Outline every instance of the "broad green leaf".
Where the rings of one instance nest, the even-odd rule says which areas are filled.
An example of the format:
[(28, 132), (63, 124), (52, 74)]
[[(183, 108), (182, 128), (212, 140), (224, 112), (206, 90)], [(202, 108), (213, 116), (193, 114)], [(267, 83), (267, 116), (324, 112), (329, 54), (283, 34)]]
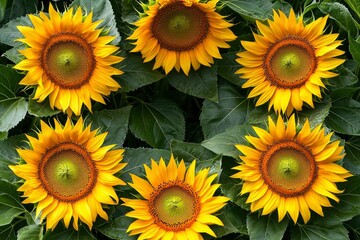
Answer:
[(354, 94), (355, 93), (360, 89), (360, 87), (343, 87), (345, 88), (340, 88), (336, 89), (330, 93), (330, 96), (333, 103), (335, 103), (339, 101), (347, 98), (351, 98)]
[(178, 160), (182, 159), (186, 162), (191, 163), (195, 159), (197, 160), (196, 165), (197, 172), (198, 171), (204, 168), (210, 168), (209, 175), (216, 174), (220, 175), (221, 171), (221, 156), (216, 154), (209, 150), (205, 148), (198, 143), (193, 143), (183, 142), (172, 139), (170, 147), (171, 151)]
[(212, 68), (203, 66), (198, 69), (197, 71), (191, 70), (187, 77), (182, 71), (178, 73), (175, 69), (168, 74), (167, 78), (170, 84), (171, 85), (178, 90), (184, 93), (197, 97), (209, 100), (216, 102), (218, 101), (217, 78), (216, 64), (211, 67)]
[(6, 51), (6, 52), (2, 55), (11, 61), (16, 64), (23, 60), (24, 58), (24, 56), (18, 51), (27, 47), (24, 45), (20, 45), (20, 46), (12, 48)]
[(240, 125), (245, 122), (247, 117), (247, 113), (249, 112), (250, 104), (246, 97), (240, 94), (239, 87), (231, 85), (220, 85), (219, 90), (219, 99), (218, 103), (206, 100), (203, 103), (202, 109), (200, 117), (200, 123), (206, 140), (218, 134), (223, 132), (227, 129), (236, 125)]
[(153, 64), (151, 63), (144, 63), (140, 55), (134, 54), (129, 54), (125, 56), (125, 58), (120, 64), (120, 69), (125, 72), (121, 76), (116, 76), (113, 78), (117, 79), (121, 87), (120, 91), (124, 92), (128, 92), (133, 91), (143, 86), (148, 85), (157, 81), (158, 81), (166, 76), (157, 71), (152, 70)]
[(44, 233), (43, 240), (96, 240), (96, 239), (92, 233), (91, 230), (89, 230), (88, 226), (84, 224), (80, 224), (79, 229), (78, 231), (77, 231), (71, 227), (67, 229), (64, 226), (62, 222), (60, 222), (54, 230), (55, 231), (48, 230), (45, 234)]
[(7, 0), (0, 0), (0, 22), (4, 20), (3, 19), (5, 18), (5, 11)]
[(347, 134), (352, 135), (360, 135), (360, 121), (359, 123), (360, 115), (360, 106), (359, 108), (360, 103), (350, 99), (349, 101), (336, 101), (330, 109), (330, 114), (326, 117), (325, 122), (326, 125), (333, 130), (339, 133)]
[(224, 225), (225, 226), (222, 226), (212, 225), (211, 228), (215, 233), (218, 238), (225, 236), (231, 233), (237, 233), (245, 235), (247, 235), (246, 218), (246, 216), (247, 212), (243, 209), (239, 207), (234, 204), (228, 203), (224, 208), (220, 210), (220, 214), (216, 216), (221, 220)]
[(348, 41), (349, 39), (349, 50), (354, 60), (359, 64), (360, 64), (360, 38), (354, 40), (352, 36), (349, 36)]
[(319, 125), (323, 124), (323, 123), (325, 119), (328, 115), (331, 107), (331, 102), (329, 98), (330, 97), (324, 97), (320, 103), (315, 103), (315, 107), (314, 109), (310, 108), (305, 108), (301, 111), (299, 111), (298, 116), (301, 122), (304, 123), (306, 119), (308, 119), (312, 128), (313, 128)]
[(0, 238), (3, 240), (17, 240), (16, 233), (16, 226), (12, 224), (11, 224), (4, 226), (0, 226)]
[(117, 28), (114, 14), (112, 6), (109, 0), (74, 0), (70, 5), (70, 7), (80, 7), (88, 12), (93, 11), (93, 22), (100, 20), (102, 21), (99, 26), (98, 28), (103, 28), (107, 33), (107, 35), (112, 36), (116, 36), (116, 39), (112, 41), (112, 45), (116, 45), (120, 42), (121, 38)]
[(38, 4), (38, 0), (34, 0), (30, 1), (26, 0), (12, 0), (11, 3), (12, 1), (11, 7), (7, 9), (9, 16), (10, 19), (12, 19), (23, 16), (30, 13), (36, 13)]
[(133, 23), (139, 19), (139, 12), (136, 11), (141, 11), (142, 9), (140, 5), (137, 1), (135, 4), (133, 0), (122, 0), (122, 10), (121, 14), (123, 21), (127, 22), (128, 23)]
[(330, 86), (330, 88), (335, 89), (339, 88), (340, 87), (348, 87), (353, 85), (358, 81), (358, 77), (350, 70), (342, 65), (338, 67), (337, 68), (337, 72), (339, 75), (333, 78), (327, 79), (328, 82)]
[(0, 132), (0, 141), (1, 141), (7, 138), (8, 136), (8, 132)]
[(18, 192), (17, 191), (17, 187), (10, 183), (2, 180), (0, 180), (0, 209), (1, 215), (0, 222), (0, 226), (4, 226), (11, 223), (13, 219), (26, 211), (20, 201)]
[(92, 124), (92, 128), (100, 128), (101, 132), (107, 132), (108, 134), (105, 140), (105, 145), (116, 144), (118, 148), (123, 145), (128, 129), (129, 117), (132, 106), (128, 106), (123, 108), (112, 110), (105, 110), (96, 112), (95, 111), (93, 115), (89, 115), (88, 119)]
[(346, 154), (343, 162), (343, 166), (354, 174), (360, 174), (360, 157), (359, 159), (360, 153), (360, 137), (354, 136), (353, 135), (350, 139), (346, 140), (345, 145), (345, 150)]
[(360, 215), (359, 215), (348, 221), (345, 223), (344, 224), (347, 228), (349, 231), (349, 235), (350, 239), (355, 240), (360, 240)]
[(252, 213), (254, 214), (249, 214), (247, 218), (247, 223), (248, 231), (250, 239), (274, 240), (281, 239), (282, 239), (288, 224), (288, 218), (284, 218), (281, 222), (278, 222), (277, 216), (276, 214), (272, 214), (269, 216), (261, 216), (261, 215), (257, 213)]
[(357, 15), (360, 19), (360, 2), (357, 0), (344, 0)]
[(140, 177), (145, 173), (144, 169), (143, 164), (148, 164), (146, 165), (151, 166), (151, 159), (154, 159), (158, 163), (161, 157), (167, 162), (168, 162), (170, 158), (170, 154), (171, 154), (169, 150), (160, 149), (140, 148), (125, 148), (124, 158), (122, 162), (127, 163), (126, 167), (120, 171), (121, 176), (120, 177), (123, 181), (127, 182), (131, 182), (130, 173), (136, 175)]
[(49, 104), (48, 100), (46, 100), (40, 103), (35, 100), (31, 99), (28, 103), (28, 110), (29, 114), (38, 117), (47, 117), (52, 116), (59, 113), (60, 111), (58, 110), (52, 109)]
[(0, 35), (0, 43), (8, 45), (14, 47), (19, 47), (20, 45), (24, 45), (24, 44), (20, 42), (15, 40), (20, 38), (24, 38), (24, 36), (18, 31), (17, 26), (31, 26), (32, 28), (32, 24), (30, 20), (26, 15), (25, 17), (21, 17), (14, 19), (10, 21), (1, 28), (0, 29), (1, 34)]
[(269, 0), (254, 0), (250, 1), (246, 0), (224, 0), (225, 5), (229, 7), (234, 11), (239, 14), (246, 19), (249, 20), (253, 21), (257, 20), (261, 20), (263, 21), (272, 16), (272, 12), (273, 8), (277, 9), (279, 7), (285, 8), (285, 13), (288, 13), (288, 11), (291, 6), (288, 4), (284, 4), (280, 5), (280, 4), (273, 3)]
[(322, 3), (318, 5), (318, 7), (323, 13), (328, 14), (329, 14), (331, 18), (335, 19), (338, 25), (343, 29), (348, 32), (350, 36), (357, 36), (358, 34), (358, 29), (356, 25), (355, 21), (351, 15), (351, 14), (347, 8), (342, 4), (336, 1), (332, 1), (334, 2), (322, 2)]
[(27, 146), (24, 135), (19, 135), (21, 136), (12, 136), (2, 141), (0, 141), (0, 178), (5, 181), (11, 182), (15, 182), (19, 180), (19, 178), (12, 172), (8, 166), (10, 165), (14, 165), (18, 162), (19, 158), (19, 156), (16, 150), (16, 148), (24, 147)]
[(29, 225), (19, 229), (19, 231), (17, 233), (17, 239), (20, 240), (42, 240), (43, 238), (43, 226), (41, 225)]
[(241, 67), (236, 61), (236, 52), (230, 52), (228, 53), (222, 54), (223, 59), (217, 61), (218, 74), (223, 78), (229, 81), (234, 84), (239, 85), (237, 86), (242, 86), (245, 81), (245, 79), (240, 78), (240, 76), (234, 73)]
[(136, 240), (138, 236), (129, 236), (129, 235), (126, 231), (128, 227), (134, 220), (134, 219), (124, 216), (120, 216), (110, 221), (109, 224), (105, 224), (101, 227), (96, 230), (98, 230), (103, 234), (108, 237), (112, 239), (119, 239)]
[(3, 100), (16, 97), (16, 94), (19, 88), (18, 82), (19, 83), (23, 76), (17, 73), (16, 70), (10, 67), (2, 65), (0, 65), (0, 101)]
[(177, 105), (169, 100), (162, 99), (158, 99), (152, 103), (141, 102), (131, 110), (130, 119), (130, 124), (129, 124), (131, 132), (138, 138), (144, 141), (154, 148), (168, 148), (171, 140), (174, 139), (179, 140), (183, 140), (185, 136), (185, 122), (183, 114)]
[(241, 153), (236, 149), (235, 144), (248, 144), (244, 136), (247, 135), (251, 135), (256, 136), (255, 133), (250, 125), (244, 124), (246, 125), (236, 126), (228, 129), (223, 133), (216, 135), (213, 137), (202, 142), (201, 145), (217, 154), (221, 154), (225, 156), (229, 156), (238, 159), (238, 155)]
[(4, 100), (0, 100), (0, 131), (7, 131), (16, 126), (25, 116), (27, 112), (28, 107), (28, 103), (26, 102), (24, 98), (11, 98)]

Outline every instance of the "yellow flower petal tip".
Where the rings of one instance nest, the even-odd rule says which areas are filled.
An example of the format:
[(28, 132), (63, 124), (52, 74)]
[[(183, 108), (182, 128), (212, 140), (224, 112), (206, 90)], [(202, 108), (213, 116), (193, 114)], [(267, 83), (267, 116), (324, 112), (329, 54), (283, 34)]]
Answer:
[(240, 194), (249, 193), (246, 203), (250, 203), (250, 208), (252, 212), (262, 209), (262, 215), (266, 215), (277, 210), (280, 222), (285, 216), (287, 212), (296, 224), (300, 214), (305, 224), (309, 221), (312, 210), (323, 217), (322, 207), (332, 207), (329, 201), (329, 197), (338, 203), (339, 199), (336, 195), (342, 192), (337, 188), (336, 183), (345, 181), (351, 174), (341, 166), (335, 163), (343, 158), (343, 147), (339, 145), (340, 141), (330, 141), (331, 134), (325, 135), (320, 125), (311, 130), (308, 120), (300, 131), (296, 133), (296, 123), (294, 115), (292, 115), (286, 126), (282, 119), (277, 121), (276, 126), (270, 118), (269, 121), (269, 130), (260, 131), (257, 127), (256, 131), (259, 136), (255, 137), (251, 136), (251, 147), (239, 145), (238, 149), (244, 154), (240, 157), (243, 163), (233, 169), (239, 171), (231, 177), (241, 179), (244, 183)]
[(143, 199), (127, 199), (123, 198), (124, 205), (134, 209), (125, 215), (136, 219), (128, 228), (128, 232), (132, 235), (140, 234), (138, 239), (150, 239), (154, 238), (163, 239), (203, 239), (200, 233), (206, 233), (214, 237), (216, 236), (209, 226), (210, 224), (223, 225), (220, 219), (213, 214), (224, 207), (229, 199), (222, 196), (213, 196), (219, 184), (211, 184), (217, 175), (208, 176), (209, 169), (203, 169), (199, 172), (195, 174), (195, 168), (196, 162), (194, 161), (186, 168), (182, 160), (178, 165), (172, 155), (167, 166), (163, 160), (158, 163), (152, 162), (151, 168), (145, 167), (146, 179), (133, 176), (131, 186), (142, 195)]
[(25, 164), (9, 166), (14, 173), (25, 180), (24, 184), (17, 190), (24, 193), (24, 203), (31, 203), (36, 204), (36, 216), (46, 220), (46, 229), (54, 229), (62, 219), (65, 227), (69, 226), (71, 219), (73, 219), (73, 226), (77, 231), (79, 219), (91, 228), (98, 215), (107, 220), (107, 214), (103, 209), (103, 204), (115, 204), (119, 201), (113, 187), (117, 185), (126, 185), (123, 181), (113, 175), (125, 167), (126, 163), (120, 163), (123, 157), (123, 149), (110, 150), (115, 146), (102, 146), (104, 142), (104, 135), (98, 134), (98, 130), (91, 131), (88, 127), (84, 129), (82, 117), (73, 127), (69, 119), (64, 126), (55, 120), (55, 130), (41, 121), (41, 129), (36, 138), (27, 136), (32, 149), (18, 149), (19, 156), (26, 162)]
[(128, 39), (137, 41), (134, 42), (135, 47), (131, 52), (141, 52), (145, 62), (155, 59), (154, 69), (163, 68), (167, 75), (174, 67), (178, 72), (181, 70), (188, 76), (191, 66), (195, 70), (199, 69), (201, 65), (210, 66), (213, 62), (213, 58), (221, 58), (219, 48), (229, 48), (228, 41), (232, 41), (237, 38), (229, 28), (233, 25), (227, 22), (222, 16), (215, 11), (216, 1), (200, 2), (197, 0), (156, 0), (153, 4), (149, 4), (146, 8), (145, 15), (134, 24), (137, 28)]
[(74, 13), (73, 9), (71, 8), (62, 14), (55, 11), (50, 3), (49, 12), (49, 16), (42, 12), (38, 16), (28, 15), (34, 27), (18, 26), (19, 31), (23, 34), (24, 38), (18, 40), (26, 44), (29, 47), (19, 52), (26, 58), (15, 66), (16, 69), (28, 72), (25, 77), (21, 80), (20, 84), (35, 87), (34, 99), (41, 103), (48, 98), (51, 108), (66, 112), (70, 115), (73, 113), (77, 116), (81, 114), (83, 104), (91, 111), (91, 99), (106, 104), (103, 97), (109, 95), (112, 91), (116, 91), (121, 87), (111, 76), (122, 74), (121, 70), (115, 68), (111, 65), (121, 62), (124, 59), (114, 54), (118, 51), (118, 47), (108, 44), (114, 40), (114, 36), (100, 36), (102, 29), (96, 29), (100, 22), (92, 22), (92, 14), (83, 17), (81, 7)]
[(274, 15), (272, 20), (268, 20), (268, 26), (257, 21), (258, 33), (253, 33), (255, 40), (254, 42), (244, 41), (240, 41), (245, 51), (238, 53), (238, 57), (237, 61), (242, 67), (236, 72), (247, 81), (241, 86), (244, 88), (252, 88), (247, 98), (257, 98), (256, 107), (268, 103), (269, 105), (269, 111), (273, 107), (276, 113), (285, 113), (289, 116), (294, 110), (301, 111), (303, 106), (304, 102), (314, 109), (313, 96), (321, 98), (321, 91), (325, 86), (323, 79), (336, 76), (337, 75), (329, 71), (342, 64), (345, 60), (334, 58), (344, 53), (336, 48), (341, 45), (341, 41), (337, 40), (338, 34), (324, 34), (324, 30), (327, 18), (320, 18), (304, 26), (301, 16), (297, 20), (292, 9), (288, 18), (280, 9), (279, 12), (273, 11)]

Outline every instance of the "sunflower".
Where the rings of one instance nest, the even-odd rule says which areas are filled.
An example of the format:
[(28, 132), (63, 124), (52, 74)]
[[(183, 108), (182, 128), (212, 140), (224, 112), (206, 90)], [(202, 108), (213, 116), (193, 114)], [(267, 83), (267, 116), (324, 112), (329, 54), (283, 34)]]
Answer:
[(52, 109), (56, 108), (69, 114), (81, 115), (80, 114), (83, 103), (91, 112), (91, 99), (101, 103), (105, 104), (103, 97), (109, 95), (111, 91), (117, 91), (121, 86), (110, 76), (122, 74), (122, 71), (111, 66), (112, 64), (119, 63), (123, 58), (113, 55), (119, 48), (108, 44), (114, 40), (115, 36), (100, 36), (102, 29), (96, 29), (102, 21), (92, 22), (92, 12), (83, 18), (82, 12), (80, 6), (73, 15), (73, 8), (71, 8), (62, 15), (55, 10), (50, 3), (49, 10), (49, 17), (44, 12), (40, 12), (39, 17), (34, 15), (28, 15), (34, 27), (24, 26), (18, 26), (19, 31), (23, 34), (24, 38), (17, 40), (26, 44), (29, 47), (19, 52), (27, 58), (13, 67), (19, 70), (27, 71), (26, 76), (21, 80), (20, 84), (30, 86), (37, 85), (34, 97), (38, 102), (43, 102), (48, 96), (50, 105)]
[(255, 106), (261, 105), (269, 101), (269, 112), (273, 105), (275, 111), (285, 113), (289, 116), (294, 110), (302, 110), (304, 101), (314, 109), (312, 96), (314, 95), (321, 98), (321, 88), (325, 87), (322, 78), (331, 78), (338, 75), (330, 71), (344, 62), (344, 60), (335, 58), (345, 53), (337, 48), (342, 42), (337, 40), (338, 34), (323, 34), (328, 16), (320, 18), (305, 26), (301, 16), (297, 19), (292, 9), (288, 18), (280, 9), (278, 13), (274, 11), (274, 21), (268, 20), (269, 27), (256, 21), (260, 34), (253, 33), (256, 42), (240, 41), (246, 51), (238, 53), (239, 58), (236, 61), (244, 67), (235, 72), (243, 75), (241, 77), (248, 80), (241, 87), (246, 88), (253, 87), (247, 98), (253, 98), (259, 96)]
[(340, 141), (330, 141), (332, 133), (325, 135), (325, 130), (320, 125), (311, 130), (308, 119), (297, 134), (294, 114), (291, 115), (286, 127), (282, 119), (279, 115), (276, 125), (269, 116), (269, 131), (257, 127), (253, 127), (258, 137), (246, 136), (247, 141), (254, 147), (242, 145), (235, 145), (244, 155), (239, 157), (244, 163), (233, 168), (240, 171), (231, 177), (244, 180), (241, 194), (250, 193), (247, 199), (247, 203), (251, 203), (250, 207), (252, 212), (262, 209), (262, 215), (266, 215), (272, 212), (277, 208), (279, 222), (283, 219), (287, 212), (296, 224), (300, 212), (305, 224), (310, 218), (310, 209), (323, 216), (322, 207), (331, 207), (328, 197), (339, 203), (339, 199), (335, 194), (341, 193), (335, 183), (342, 182), (351, 175), (346, 169), (334, 162), (343, 158), (343, 146), (339, 146)]
[(221, 184), (211, 184), (218, 174), (214, 174), (208, 177), (209, 169), (203, 169), (195, 175), (195, 169), (196, 161), (194, 160), (186, 170), (186, 168), (183, 160), (177, 165), (172, 155), (167, 166), (162, 158), (160, 159), (159, 166), (153, 159), (151, 168), (144, 164), (147, 180), (131, 175), (133, 183), (128, 183), (145, 199), (133, 199), (121, 198), (124, 203), (124, 205), (135, 209), (125, 215), (137, 219), (128, 227), (127, 231), (132, 235), (141, 234), (138, 239), (176, 239), (180, 240), (191, 239), (195, 240), (199, 239), (203, 239), (200, 233), (206, 233), (214, 237), (216, 237), (214, 232), (210, 229), (209, 224), (223, 225), (222, 221), (213, 214), (226, 205), (228, 198), (221, 196), (212, 196)]
[(229, 28), (233, 25), (224, 20), (224, 17), (217, 13), (215, 7), (219, 0), (212, 0), (203, 3), (198, 0), (157, 0), (144, 6), (146, 15), (133, 24), (138, 27), (128, 39), (137, 41), (133, 44), (137, 46), (131, 52), (141, 52), (144, 62), (148, 62), (155, 58), (155, 63), (153, 68), (156, 69), (162, 66), (167, 75), (174, 67), (179, 73), (181, 68), (187, 76), (191, 66), (196, 70), (199, 69), (200, 65), (210, 66), (213, 62), (213, 58), (222, 59), (218, 48), (228, 48), (230, 47), (226, 42), (235, 40), (237, 38)]
[(126, 163), (120, 163), (124, 149), (111, 150), (115, 145), (102, 146), (107, 133), (98, 134), (98, 130), (90, 131), (90, 125), (83, 129), (83, 121), (81, 117), (73, 127), (69, 118), (63, 128), (55, 119), (55, 129), (53, 129), (41, 120), (41, 130), (36, 137), (27, 136), (30, 143), (31, 149), (17, 149), (20, 156), (27, 164), (9, 166), (14, 173), (25, 180), (24, 184), (17, 190), (23, 192), (26, 198), (22, 203), (37, 203), (36, 212), (36, 217), (40, 217), (41, 222), (46, 217), (46, 229), (54, 229), (62, 218), (67, 229), (73, 217), (73, 227), (78, 231), (78, 218), (91, 228), (98, 215), (107, 220), (107, 213), (102, 209), (102, 204), (118, 204), (118, 198), (113, 188), (116, 185), (126, 185), (123, 181), (113, 175), (125, 167)]

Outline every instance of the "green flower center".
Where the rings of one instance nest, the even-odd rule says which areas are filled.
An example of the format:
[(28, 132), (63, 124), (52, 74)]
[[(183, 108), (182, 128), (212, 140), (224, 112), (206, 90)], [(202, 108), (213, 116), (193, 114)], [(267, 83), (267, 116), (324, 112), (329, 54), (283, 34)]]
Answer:
[(292, 37), (288, 37), (276, 43), (270, 47), (268, 53), (265, 55), (263, 68), (264, 68), (267, 79), (273, 84), (285, 88), (297, 88), (303, 85), (315, 71), (317, 66), (315, 51), (312, 46), (306, 40)]
[(199, 200), (197, 194), (193, 191), (191, 187), (184, 183), (179, 181), (171, 181), (161, 185), (160, 187), (153, 192), (149, 201), (149, 209), (155, 220), (155, 223), (161, 227), (168, 230), (175, 231), (183, 230), (189, 226), (195, 221), (197, 216), (199, 213)]
[(43, 157), (39, 169), (39, 176), (44, 187), (49, 194), (62, 201), (71, 202), (83, 198), (91, 192), (96, 183), (97, 171), (94, 164), (89, 155), (82, 147), (76, 144), (68, 143), (63, 143), (48, 150)]
[(206, 14), (194, 4), (189, 7), (185, 6), (180, 0), (169, 4), (159, 9), (158, 13), (155, 16), (151, 25), (151, 30), (154, 36), (158, 41), (161, 47), (173, 51), (184, 51), (192, 49), (202, 42), (207, 35), (209, 26), (207, 19)]
[(91, 78), (95, 65), (95, 59), (92, 51), (92, 47), (82, 38), (76, 35), (68, 33), (61, 33), (53, 36), (46, 42), (43, 50), (41, 60), (43, 69), (47, 76), (51, 81), (64, 88), (79, 88)]
[(262, 174), (265, 181), (272, 190), (284, 196), (297, 196), (307, 191), (313, 183), (317, 176), (317, 168), (315, 160), (311, 153), (308, 149), (294, 141), (281, 141), (283, 142), (276, 143), (265, 152), (263, 154), (261, 158), (260, 171)]

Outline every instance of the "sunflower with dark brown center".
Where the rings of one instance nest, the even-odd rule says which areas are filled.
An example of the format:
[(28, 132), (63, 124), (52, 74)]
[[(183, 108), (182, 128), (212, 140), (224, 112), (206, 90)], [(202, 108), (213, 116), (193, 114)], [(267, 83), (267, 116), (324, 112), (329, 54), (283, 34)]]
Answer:
[(322, 207), (331, 207), (328, 197), (339, 203), (339, 199), (335, 194), (343, 192), (336, 187), (336, 182), (344, 182), (351, 174), (341, 166), (335, 163), (343, 158), (343, 146), (339, 146), (340, 141), (330, 141), (332, 134), (325, 135), (325, 130), (319, 125), (311, 131), (308, 119), (297, 134), (294, 114), (285, 126), (282, 118), (278, 116), (277, 125), (269, 116), (269, 131), (257, 127), (253, 127), (258, 137), (244, 136), (253, 147), (242, 145), (235, 145), (243, 154), (240, 158), (243, 162), (232, 169), (240, 171), (231, 177), (244, 180), (241, 194), (250, 193), (247, 199), (252, 212), (262, 209), (262, 215), (266, 215), (277, 209), (280, 222), (287, 212), (296, 224), (300, 212), (305, 224), (310, 218), (310, 209), (323, 216)]
[(107, 213), (102, 209), (102, 204), (118, 204), (118, 198), (112, 186), (119, 185), (126, 185), (123, 181), (113, 175), (125, 167), (126, 163), (120, 163), (123, 157), (124, 149), (111, 150), (115, 145), (102, 146), (107, 133), (98, 134), (97, 130), (91, 131), (89, 126), (84, 129), (82, 117), (73, 127), (69, 118), (63, 128), (55, 119), (55, 130), (41, 121), (41, 131), (36, 138), (27, 136), (32, 149), (17, 149), (19, 155), (27, 163), (8, 167), (18, 176), (26, 180), (18, 190), (24, 193), (25, 199), (22, 203), (37, 203), (36, 210), (36, 216), (42, 220), (46, 217), (46, 229), (54, 229), (60, 220), (64, 221), (65, 226), (67, 229), (73, 217), (73, 227), (78, 231), (78, 218), (91, 228), (98, 215), (107, 220)]
[(213, 62), (213, 58), (222, 58), (218, 48), (228, 48), (230, 47), (226, 42), (236, 39), (236, 37), (229, 28), (233, 25), (225, 21), (222, 16), (215, 12), (215, 6), (219, 0), (214, 0), (202, 3), (198, 0), (156, 0), (153, 4), (151, 3), (145, 7), (145, 12), (146, 16), (138, 20), (134, 25), (138, 27), (128, 39), (137, 41), (133, 44), (137, 46), (131, 52), (141, 52), (145, 63), (155, 58), (154, 70), (160, 67), (164, 69), (166, 74), (174, 68), (179, 72), (181, 68), (187, 76), (192, 66), (196, 71), (201, 65), (210, 66)]
[(39, 17), (34, 15), (28, 15), (34, 27), (24, 26), (18, 26), (19, 31), (23, 34), (25, 38), (17, 40), (26, 44), (29, 47), (19, 52), (27, 58), (18, 63), (14, 68), (28, 72), (19, 84), (31, 86), (36, 86), (34, 99), (43, 102), (48, 96), (50, 105), (52, 109), (56, 108), (69, 114), (74, 113), (79, 116), (84, 103), (91, 112), (91, 99), (105, 104), (103, 97), (108, 95), (113, 91), (117, 91), (121, 86), (110, 76), (122, 74), (122, 71), (111, 66), (111, 65), (121, 62), (123, 58), (113, 55), (119, 48), (108, 44), (116, 38), (112, 36), (100, 36), (102, 29), (97, 29), (100, 22), (92, 22), (92, 11), (84, 18), (80, 6), (73, 15), (73, 8), (71, 8), (63, 14), (56, 12), (50, 3), (49, 12), (49, 17), (44, 12), (40, 12)]
[(274, 10), (274, 21), (268, 20), (269, 27), (257, 21), (256, 23), (260, 34), (253, 33), (256, 42), (240, 41), (246, 51), (238, 53), (239, 58), (236, 60), (243, 67), (236, 72), (247, 81), (243, 84), (242, 88), (253, 88), (247, 98), (259, 97), (255, 105), (258, 106), (269, 102), (269, 110), (273, 107), (277, 113), (283, 112), (289, 115), (295, 110), (302, 110), (303, 102), (305, 102), (314, 109), (313, 100), (313, 94), (321, 99), (321, 88), (325, 87), (322, 78), (331, 78), (338, 75), (330, 71), (344, 62), (345, 60), (334, 58), (343, 54), (344, 52), (336, 48), (341, 45), (341, 41), (337, 40), (338, 34), (323, 34), (325, 26), (328, 16), (316, 20), (305, 26), (301, 16), (297, 19), (292, 8), (288, 18), (280, 9), (278, 13)]
[(144, 164), (147, 180), (131, 175), (133, 183), (128, 183), (145, 199), (130, 199), (122, 198), (124, 205), (135, 209), (125, 215), (131, 217), (138, 219), (129, 226), (130, 235), (140, 234), (139, 239), (203, 239), (200, 233), (206, 233), (214, 237), (216, 237), (214, 232), (210, 229), (209, 224), (214, 224), (224, 226), (221, 220), (212, 214), (216, 212), (227, 204), (228, 198), (221, 196), (212, 196), (220, 185), (216, 184), (211, 185), (212, 181), (217, 177), (217, 173), (208, 177), (209, 169), (204, 169), (195, 175), (195, 169), (196, 161), (193, 161), (187, 170), (183, 160), (177, 165), (172, 155), (167, 167), (162, 157), (158, 165), (153, 159), (151, 169)]

